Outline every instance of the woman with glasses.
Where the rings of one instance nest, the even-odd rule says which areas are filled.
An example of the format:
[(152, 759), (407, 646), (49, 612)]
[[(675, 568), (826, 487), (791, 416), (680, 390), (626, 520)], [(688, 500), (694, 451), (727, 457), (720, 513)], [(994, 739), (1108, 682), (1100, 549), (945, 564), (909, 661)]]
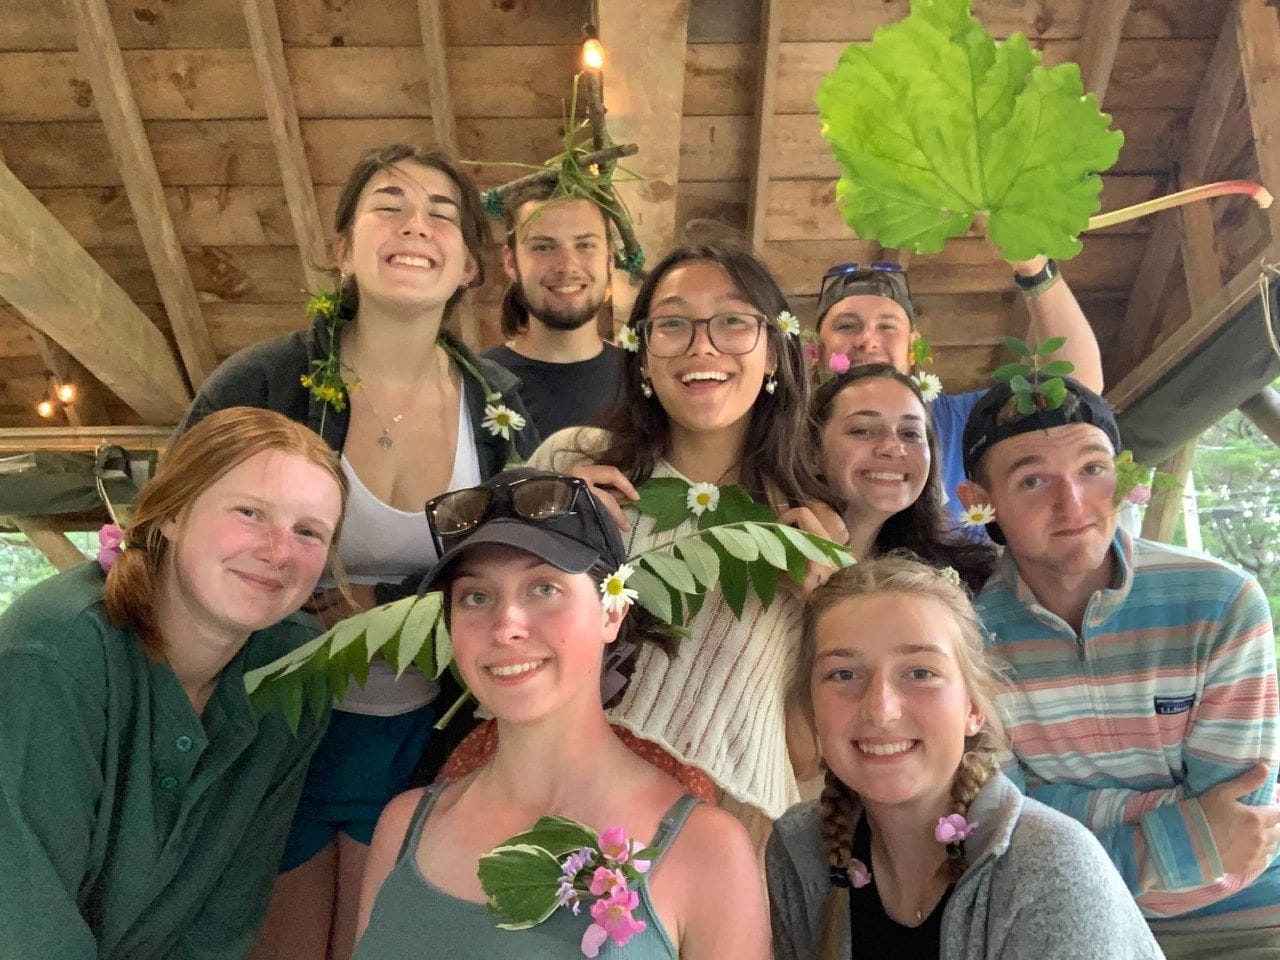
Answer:
[(603, 602), (601, 584), (627, 560), (621, 536), (582, 480), (521, 467), (478, 486), (433, 499), (427, 513), (442, 557), (423, 589), (442, 589), (456, 666), (500, 731), (497, 753), (462, 779), (401, 795), (388, 806), (377, 827), (363, 884), (356, 960), (414, 960), (425, 956), (471, 960), (556, 960), (585, 953), (595, 911), (559, 906), (547, 919), (523, 930), (502, 929), (487, 908), (477, 873), (480, 858), (548, 814), (571, 818), (599, 833), (617, 827), (658, 851), (634, 891), (632, 935), (624, 947), (606, 941), (597, 956), (633, 960), (717, 960), (728, 957), (763, 960), (771, 955), (764, 890), (747, 835), (732, 817), (690, 796), (679, 784), (639, 758), (614, 735), (601, 704), (602, 664), (611, 645), (665, 640), (642, 610)]
[(814, 393), (812, 427), (823, 477), (842, 504), (842, 516), (849, 533), (848, 547), (859, 561), (894, 551), (908, 551), (935, 567), (952, 567), (975, 594), (991, 573), (996, 553), (989, 544), (972, 542), (957, 535), (943, 507), (937, 434), (929, 410), (916, 383), (887, 363), (859, 365), (823, 383)]
[[(628, 328), (639, 344), (626, 361), (626, 400), (606, 429), (581, 428), (556, 433), (539, 448), (531, 463), (574, 473), (591, 482), (623, 532), (631, 554), (694, 532), (695, 516), (665, 533), (654, 533), (655, 519), (635, 511), (638, 488), (652, 477), (676, 477), (691, 483), (742, 484), (754, 499), (773, 508), (782, 521), (842, 542), (846, 533), (815, 475), (807, 413), (808, 379), (799, 339), (777, 321), (788, 305), (766, 267), (745, 251), (717, 243), (679, 247), (656, 265), (639, 291)], [(719, 590), (714, 590), (688, 625), (691, 635), (672, 656), (653, 648), (639, 652), (632, 681), (609, 717), (641, 749), (659, 748), (680, 763), (709, 775), (720, 803), (740, 816), (761, 844), (772, 820), (798, 799), (796, 769), (807, 776), (811, 760), (801, 738), (794, 766), (787, 739), (786, 670), (800, 630), (800, 602), (784, 590), (766, 607), (751, 593), (741, 618), (736, 618)], [(831, 571), (821, 567), (811, 570), (810, 586)], [(445, 771), (466, 769), (451, 759)]]

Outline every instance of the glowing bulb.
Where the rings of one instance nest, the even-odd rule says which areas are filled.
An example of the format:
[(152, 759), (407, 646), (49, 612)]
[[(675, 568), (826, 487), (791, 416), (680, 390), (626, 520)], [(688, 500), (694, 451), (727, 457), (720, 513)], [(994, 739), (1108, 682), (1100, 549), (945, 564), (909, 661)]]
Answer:
[(59, 401), (64, 404), (72, 404), (76, 401), (77, 395), (77, 390), (74, 384), (70, 382), (58, 384), (55, 391)]
[(601, 42), (595, 38), (589, 38), (583, 42), (582, 51), (582, 61), (584, 68), (597, 71), (602, 69), (604, 61), (604, 48)]
[(36, 404), (36, 412), (43, 418), (48, 419), (53, 417), (56, 412), (56, 407), (52, 400), (45, 399)]

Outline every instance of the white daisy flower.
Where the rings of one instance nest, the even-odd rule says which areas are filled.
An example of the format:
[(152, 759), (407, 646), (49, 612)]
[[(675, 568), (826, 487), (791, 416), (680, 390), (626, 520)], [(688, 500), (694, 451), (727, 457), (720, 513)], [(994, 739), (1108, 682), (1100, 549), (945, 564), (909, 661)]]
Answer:
[(982, 526), (995, 521), (996, 515), (994, 507), (989, 504), (975, 504), (965, 509), (965, 518), (963, 522), (965, 526), (971, 526), (975, 527)]
[(490, 403), (485, 406), (484, 410), (485, 416), (481, 423), (493, 436), (501, 435), (505, 440), (510, 440), (512, 431), (518, 432), (525, 427), (526, 423), (524, 418), (504, 404), (498, 403)]
[(797, 336), (801, 333), (800, 321), (788, 310), (783, 310), (776, 319), (777, 325), (782, 333), (790, 337)]
[(943, 568), (939, 571), (942, 578), (946, 580), (953, 585), (959, 587), (961, 583), (960, 577), (958, 572), (953, 566), (948, 566)]
[(925, 403), (931, 403), (942, 394), (942, 384), (939, 377), (931, 373), (921, 373), (915, 375), (911, 378), (919, 390)]
[(634, 567), (629, 564), (623, 564), (600, 584), (600, 590), (602, 597), (602, 605), (607, 612), (619, 612), (625, 609), (638, 599), (638, 590), (625, 587), (625, 582), (634, 571)]
[(689, 509), (697, 516), (709, 511), (714, 512), (718, 505), (720, 498), (720, 491), (716, 485), (709, 483), (695, 483), (690, 486), (686, 502)]
[(635, 328), (629, 326), (623, 326), (620, 331), (617, 338), (617, 346), (630, 352), (638, 352), (640, 344)]

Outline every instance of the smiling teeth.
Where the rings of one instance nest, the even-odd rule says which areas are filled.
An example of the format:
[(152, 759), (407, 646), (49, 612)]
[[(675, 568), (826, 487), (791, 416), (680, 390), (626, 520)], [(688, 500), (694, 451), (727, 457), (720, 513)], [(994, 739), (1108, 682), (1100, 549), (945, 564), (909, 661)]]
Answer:
[(425, 268), (432, 268), (432, 262), (427, 258), (405, 255), (393, 255), (390, 259), (392, 263)]
[(868, 472), (864, 474), (870, 479), (879, 480), (906, 481), (906, 477), (904, 474), (883, 472)]
[(504, 677), (510, 677), (517, 676), (535, 669), (541, 665), (542, 661), (530, 661), (528, 662), (505, 666), (493, 666), (488, 668), (491, 673), (497, 676)]
[(721, 382), (727, 381), (728, 375), (722, 372), (714, 371), (695, 371), (681, 376), (681, 382), (684, 383), (707, 380)]
[(857, 742), (858, 749), (863, 752), (878, 756), (889, 756), (905, 752), (913, 747), (914, 741), (907, 740), (895, 743), (881, 744), (873, 744)]

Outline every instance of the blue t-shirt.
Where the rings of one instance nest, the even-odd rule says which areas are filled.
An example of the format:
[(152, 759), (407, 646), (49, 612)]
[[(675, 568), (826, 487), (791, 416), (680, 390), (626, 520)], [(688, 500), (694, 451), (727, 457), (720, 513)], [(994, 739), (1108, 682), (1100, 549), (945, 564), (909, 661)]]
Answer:
[(959, 483), (965, 479), (963, 463), (963, 431), (968, 417), (986, 391), (981, 390), (955, 394), (942, 394), (930, 404), (930, 411), (938, 441), (941, 460), (941, 478), (950, 516), (957, 520), (963, 520), (963, 509), (956, 492)]

